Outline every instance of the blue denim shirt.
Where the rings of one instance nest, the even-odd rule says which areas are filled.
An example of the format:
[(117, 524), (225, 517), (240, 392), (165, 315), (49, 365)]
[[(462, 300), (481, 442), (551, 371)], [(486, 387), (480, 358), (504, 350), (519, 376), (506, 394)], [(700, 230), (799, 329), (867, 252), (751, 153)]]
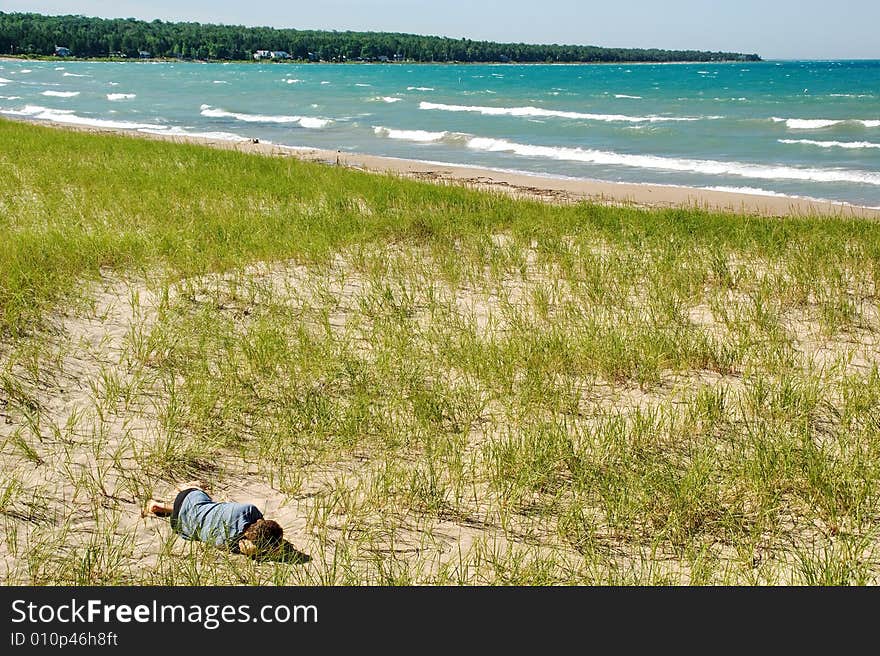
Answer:
[(187, 494), (181, 504), (174, 528), (184, 539), (201, 541), (238, 552), (238, 543), (247, 527), (264, 516), (255, 505), (230, 502), (214, 502), (205, 491), (195, 489)]

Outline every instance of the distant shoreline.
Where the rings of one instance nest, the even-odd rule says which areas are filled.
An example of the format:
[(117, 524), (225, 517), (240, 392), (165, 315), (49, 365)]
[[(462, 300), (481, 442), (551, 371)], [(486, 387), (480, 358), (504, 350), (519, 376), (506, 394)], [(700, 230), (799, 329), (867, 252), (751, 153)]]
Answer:
[(3, 119), (59, 129), (99, 134), (112, 134), (186, 144), (192, 144), (267, 156), (295, 157), (301, 160), (345, 167), (380, 174), (390, 174), (442, 184), (453, 184), (509, 194), (518, 197), (560, 203), (593, 202), (601, 204), (633, 206), (648, 209), (693, 208), (747, 215), (788, 217), (809, 216), (849, 219), (880, 219), (880, 209), (851, 204), (786, 196), (769, 196), (682, 186), (613, 182), (579, 178), (569, 178), (448, 163), (425, 161), (304, 147), (284, 146), (262, 142), (242, 141), (228, 141), (188, 135), (164, 135), (125, 129), (73, 125), (48, 121), (35, 121), (14, 117), (3, 117)]
[(0, 55), (0, 61), (94, 62), (99, 63), (144, 63), (151, 62), (174, 63), (213, 64), (235, 63), (239, 64), (270, 65), (313, 65), (317, 64), (328, 65), (411, 65), (474, 66), (487, 65), (510, 66), (584, 66), (701, 65), (736, 64), (760, 64), (778, 61), (763, 59), (759, 61), (720, 60), (710, 61), (697, 60), (661, 61), (561, 62), (499, 61), (495, 60), (481, 61), (427, 61), (411, 60), (382, 62), (378, 61), (363, 61), (349, 60), (340, 62), (327, 60), (314, 61), (294, 59), (284, 60), (222, 59), (187, 59), (158, 57), (154, 58), (84, 57), (60, 57), (52, 55)]

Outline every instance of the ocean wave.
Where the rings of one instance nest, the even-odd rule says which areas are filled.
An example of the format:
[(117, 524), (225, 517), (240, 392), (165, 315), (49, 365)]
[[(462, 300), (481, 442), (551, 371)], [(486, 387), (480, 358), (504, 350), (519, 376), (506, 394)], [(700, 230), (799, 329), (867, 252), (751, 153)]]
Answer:
[(803, 168), (736, 162), (674, 158), (650, 155), (625, 154), (608, 151), (567, 147), (540, 146), (516, 143), (501, 139), (476, 137), (469, 140), (466, 145), (471, 149), (493, 152), (509, 152), (523, 156), (582, 162), (590, 164), (620, 166), (711, 175), (726, 175), (757, 179), (860, 183), (880, 186), (880, 173), (868, 171), (837, 169)]
[[(176, 127), (157, 126), (149, 128), (139, 128), (138, 131), (143, 133), (154, 134), (165, 136), (174, 136), (191, 137), (226, 141), (239, 142), (250, 141), (250, 139), (234, 133), (217, 131), (211, 132), (195, 132)], [(263, 140), (260, 141), (263, 143), (270, 143)]]
[(614, 94), (614, 97), (620, 99), (643, 99), (643, 97), (639, 96), (623, 94)]
[(213, 84), (229, 84), (229, 82), (224, 80), (213, 80)]
[(860, 124), (867, 128), (873, 128), (880, 127), (880, 120), (852, 119), (789, 119), (776, 117), (772, 117), (771, 120), (776, 123), (785, 123), (787, 128), (808, 130), (817, 129), (823, 129), (836, 126), (842, 124), (851, 123)]
[(407, 89), (409, 91), (433, 91), (436, 89), (432, 87), (416, 86), (408, 86)]
[(76, 77), (80, 78), (85, 77), (90, 77), (92, 76), (82, 74), (78, 74), (66, 72), (64, 74), (63, 72), (63, 77)]
[[(490, 116), (505, 115), (520, 117), (552, 117), (572, 119), (579, 119), (612, 122), (629, 122), (633, 123), (650, 122), (694, 122), (702, 119), (689, 117), (633, 116), (610, 114), (598, 114), (546, 109), (532, 106), (520, 107), (496, 107), (451, 105), (421, 101), (419, 108), (425, 110), (436, 110), (454, 112), (475, 112)], [(713, 119), (719, 117), (704, 117)]]
[(287, 79), (286, 82), (288, 84), (294, 84), (302, 82), (302, 80), (298, 79)]
[(863, 141), (855, 142), (825, 141), (820, 141), (805, 139), (791, 140), (793, 139), (779, 139), (777, 142), (785, 144), (795, 144), (810, 145), (825, 148), (833, 148), (835, 147), (849, 149), (880, 149), (880, 143), (875, 143)]
[(9, 100), (18, 100), (22, 98), (23, 97), (17, 96), (0, 96), (0, 99)]
[(252, 123), (263, 123), (298, 124), (302, 127), (306, 128), (317, 129), (323, 128), (332, 122), (328, 119), (309, 117), (277, 115), (268, 115), (250, 114), (230, 112), (220, 109), (214, 108), (209, 105), (201, 105), (201, 116), (217, 118), (232, 118), (240, 121)]
[(164, 126), (146, 123), (138, 123), (126, 121), (118, 121), (79, 116), (71, 110), (65, 110), (53, 109), (40, 106), (28, 105), (20, 110), (0, 110), (0, 113), (18, 116), (22, 116), (37, 120), (44, 120), (68, 124), (95, 127), (118, 129), (164, 129)]
[(379, 136), (395, 139), (412, 141), (425, 143), (426, 142), (435, 142), (440, 141), (446, 137), (449, 133), (448, 131), (435, 132), (420, 130), (400, 130), (392, 129), (380, 126), (374, 126), (374, 133)]
[(61, 97), (66, 98), (75, 97), (81, 93), (78, 91), (60, 91), (46, 90), (41, 93), (41, 95), (53, 97)]
[(362, 83), (355, 83), (355, 86), (360, 87), (372, 87), (372, 84)]
[(772, 197), (791, 198), (798, 198), (789, 195), (760, 188), (750, 187), (716, 186), (712, 186), (700, 188), (711, 191), (715, 191)]
[(108, 100), (113, 101), (126, 100), (135, 98), (137, 94), (129, 93), (111, 93), (106, 96)]
[[(752, 187), (716, 186), (699, 187), (706, 190), (752, 195), (801, 200), (812, 202), (826, 203), (841, 206), (852, 206), (852, 204), (844, 201), (834, 200), (817, 197), (800, 195), (788, 194)], [(867, 209), (880, 209), (880, 208), (867, 206)]]
[(0, 77), (0, 83), (4, 83), (4, 84), (8, 83), (12, 83), (13, 81), (9, 79)]
[(378, 98), (386, 103), (394, 103), (399, 102), (402, 100), (401, 98), (385, 96), (383, 97)]

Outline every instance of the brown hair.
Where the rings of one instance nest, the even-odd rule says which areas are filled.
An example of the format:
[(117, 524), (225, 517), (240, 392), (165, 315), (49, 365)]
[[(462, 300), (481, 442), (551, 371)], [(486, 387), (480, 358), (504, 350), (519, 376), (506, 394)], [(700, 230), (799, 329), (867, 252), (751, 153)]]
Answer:
[(243, 537), (254, 543), (258, 550), (263, 551), (274, 549), (282, 542), (283, 529), (278, 523), (272, 520), (259, 519), (247, 527), (244, 532)]

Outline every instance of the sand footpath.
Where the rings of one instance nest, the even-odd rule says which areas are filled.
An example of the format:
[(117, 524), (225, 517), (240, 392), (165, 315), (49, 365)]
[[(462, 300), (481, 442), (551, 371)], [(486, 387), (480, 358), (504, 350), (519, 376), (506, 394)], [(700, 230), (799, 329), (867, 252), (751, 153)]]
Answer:
[(674, 186), (609, 182), (586, 179), (553, 177), (475, 167), (303, 147), (299, 148), (258, 142), (254, 140), (232, 141), (185, 135), (146, 133), (132, 130), (73, 125), (41, 120), (38, 124), (86, 132), (113, 133), (180, 143), (200, 144), (218, 148), (264, 155), (294, 157), (304, 160), (443, 183), (459, 184), (509, 193), (516, 196), (560, 202), (588, 201), (613, 205), (629, 205), (654, 208), (686, 207), (767, 216), (826, 216), (846, 218), (880, 218), (880, 209), (848, 204), (789, 197), (770, 196)]

